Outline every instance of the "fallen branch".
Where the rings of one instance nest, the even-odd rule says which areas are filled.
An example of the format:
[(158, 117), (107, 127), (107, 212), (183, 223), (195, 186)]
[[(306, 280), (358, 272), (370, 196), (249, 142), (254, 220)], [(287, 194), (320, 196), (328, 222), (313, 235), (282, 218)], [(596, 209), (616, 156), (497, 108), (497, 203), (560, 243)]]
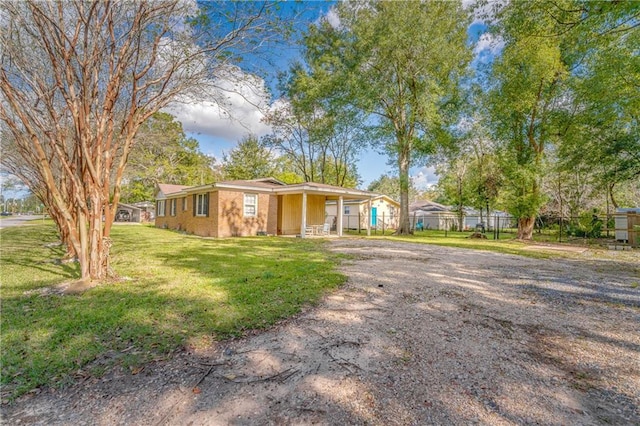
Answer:
[(201, 376), (199, 380), (192, 386), (191, 387), (192, 391), (193, 391), (197, 388), (199, 384), (203, 382), (206, 377), (209, 376), (215, 367), (218, 366), (225, 364), (223, 363), (212, 363), (214, 364), (210, 364), (209, 368), (205, 374)]
[(299, 370), (292, 367), (275, 374), (275, 375), (262, 378), (244, 379), (230, 379), (229, 377), (221, 376), (216, 376), (216, 377), (235, 383), (244, 384), (269, 381), (278, 379), (281, 382), (283, 382), (295, 374), (299, 372)]

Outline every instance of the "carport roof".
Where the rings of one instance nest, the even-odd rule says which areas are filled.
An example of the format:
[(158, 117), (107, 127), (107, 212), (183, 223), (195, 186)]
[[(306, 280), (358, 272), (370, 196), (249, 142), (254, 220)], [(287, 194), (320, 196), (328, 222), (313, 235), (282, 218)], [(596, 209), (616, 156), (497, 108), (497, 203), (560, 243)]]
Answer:
[(123, 208), (134, 210), (142, 210), (141, 208), (133, 205), (122, 203), (118, 203), (118, 208), (125, 207)]

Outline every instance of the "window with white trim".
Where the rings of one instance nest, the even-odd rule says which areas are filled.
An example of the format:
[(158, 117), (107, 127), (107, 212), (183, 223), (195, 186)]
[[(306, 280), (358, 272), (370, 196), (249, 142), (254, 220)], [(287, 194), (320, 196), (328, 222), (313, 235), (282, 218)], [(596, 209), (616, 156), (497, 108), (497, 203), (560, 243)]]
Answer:
[(171, 199), (170, 202), (170, 216), (176, 216), (177, 204), (177, 199)]
[(202, 193), (204, 194), (197, 194), (195, 198), (196, 202), (195, 210), (196, 214), (196, 216), (206, 216), (208, 213), (208, 198), (206, 193)]
[(158, 217), (162, 217), (165, 216), (165, 200), (158, 200), (157, 207), (157, 215)]
[(345, 215), (349, 215), (350, 213), (350, 206), (344, 206), (344, 213)]
[(258, 194), (244, 194), (244, 216), (253, 217), (257, 216), (258, 202)]

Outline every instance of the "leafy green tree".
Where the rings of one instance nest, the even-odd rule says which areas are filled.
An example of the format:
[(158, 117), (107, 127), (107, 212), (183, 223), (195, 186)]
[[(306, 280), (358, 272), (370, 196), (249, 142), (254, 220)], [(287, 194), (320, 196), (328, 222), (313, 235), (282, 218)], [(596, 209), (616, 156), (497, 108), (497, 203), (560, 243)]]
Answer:
[(519, 217), (519, 238), (530, 238), (535, 215), (550, 196), (556, 205), (550, 208), (577, 214), (595, 204), (599, 187), (616, 207), (616, 186), (637, 181), (640, 174), (640, 141), (638, 137), (640, 70), (638, 19), (640, 8), (637, 2), (595, 2), (580, 0), (563, 1), (511, 2), (505, 7), (495, 28), (506, 42), (502, 57), (495, 62), (492, 75), (497, 81), (492, 90), (492, 129), (505, 142), (500, 153), (506, 177), (502, 197), (509, 211)]
[(491, 119), (490, 124), (497, 140), (502, 141), (500, 156), (505, 177), (503, 187), (505, 208), (518, 219), (518, 239), (531, 239), (536, 215), (546, 199), (540, 187), (544, 174), (544, 163), (545, 155), (557, 132), (557, 117), (565, 107), (562, 96), (566, 93), (564, 84), (568, 74), (561, 47), (562, 37), (543, 37), (555, 33), (557, 26), (553, 18), (548, 15), (543, 5), (511, 1), (503, 10), (496, 30), (506, 43), (500, 57), (495, 60), (491, 74), (492, 82), (489, 99)]
[(137, 135), (135, 144), (129, 157), (128, 166), (124, 174), (122, 190), (122, 200), (129, 203), (133, 202), (153, 200), (157, 183), (165, 183), (191, 185), (199, 185), (212, 182), (219, 178), (212, 167), (213, 159), (199, 151), (199, 144), (195, 139), (186, 137), (181, 124), (172, 115), (159, 111), (143, 124)]
[(304, 178), (300, 174), (296, 172), (292, 159), (286, 155), (282, 155), (275, 158), (273, 177), (274, 177), (283, 182), (288, 184), (292, 184), (301, 183), (305, 182)]
[[(396, 201), (400, 200), (400, 179), (396, 176), (392, 176), (387, 174), (383, 174), (377, 179), (371, 182), (367, 188), (368, 191), (370, 191), (388, 196)], [(409, 200), (415, 200), (418, 195), (418, 192), (412, 180), (410, 180), (409, 187)]]
[[(577, 66), (571, 80), (574, 102), (577, 108), (567, 127), (566, 136), (560, 148), (565, 170), (570, 171), (579, 165), (591, 170), (595, 185), (606, 192), (614, 207), (618, 206), (615, 187), (629, 181), (638, 182), (640, 178), (640, 121), (640, 97), (637, 93), (640, 89), (640, 32), (638, 28), (638, 18), (640, 6), (637, 2), (586, 2), (576, 1), (571, 9), (573, 17), (562, 25), (569, 28), (572, 39), (572, 60)], [(576, 23), (569, 27), (568, 22)]]
[(458, 217), (458, 229), (464, 229), (464, 207), (470, 204), (473, 197), (473, 190), (469, 176), (469, 156), (459, 155), (450, 159), (449, 163), (442, 165), (436, 169), (440, 177), (438, 184), (441, 194), (439, 201), (448, 204), (453, 205)]
[(446, 138), (446, 129), (456, 109), (458, 82), (465, 73), (471, 56), (467, 41), (468, 15), (459, 2), (371, 2), (362, 3), (341, 3), (336, 7), (341, 24), (335, 28), (326, 20), (317, 25), (311, 26), (305, 40), (305, 54), (310, 76), (317, 84), (309, 85), (313, 98), (330, 98), (333, 105), (349, 105), (362, 113), (365, 118), (362, 122), (369, 124), (368, 135), (397, 163), (400, 182), (400, 224), (397, 232), (403, 234), (410, 233), (408, 208), (410, 180), (409, 169), (420, 158), (433, 152)]
[(361, 141), (358, 126), (354, 124), (359, 114), (344, 108), (336, 109), (320, 102), (310, 94), (314, 82), (298, 64), (292, 67), (291, 75), (286, 75), (281, 78), (281, 85), (287, 99), (280, 107), (270, 113), (266, 119), (275, 131), (265, 138), (266, 143), (287, 157), (295, 172), (301, 176), (304, 181), (325, 183), (345, 187), (356, 187), (359, 182), (356, 164), (357, 155), (361, 147)]
[(275, 158), (270, 149), (263, 144), (255, 136), (251, 135), (241, 140), (235, 148), (223, 156), (222, 167), (222, 171), (225, 179), (230, 180), (254, 179), (273, 176), (275, 171)]
[(503, 177), (496, 152), (497, 144), (491, 137), (486, 124), (486, 117), (481, 112), (481, 102), (476, 101), (470, 104), (475, 110), (472, 116), (471, 124), (464, 133), (458, 149), (467, 162), (466, 184), (469, 188), (468, 204), (479, 211), (481, 220), (485, 212), (488, 217), (492, 208), (494, 208), (498, 198), (500, 190), (503, 185)]

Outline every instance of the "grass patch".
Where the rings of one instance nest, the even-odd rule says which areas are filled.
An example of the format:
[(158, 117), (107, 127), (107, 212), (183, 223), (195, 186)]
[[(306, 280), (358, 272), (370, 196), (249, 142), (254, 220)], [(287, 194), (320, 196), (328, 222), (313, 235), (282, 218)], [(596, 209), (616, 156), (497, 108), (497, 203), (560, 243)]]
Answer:
[(571, 253), (560, 252), (556, 250), (546, 250), (542, 247), (537, 247), (533, 251), (531, 244), (525, 243), (514, 239), (512, 234), (501, 234), (499, 240), (493, 240), (492, 234), (488, 233), (486, 239), (475, 239), (469, 238), (472, 232), (466, 232), (431, 230), (425, 230), (423, 231), (416, 231), (413, 235), (401, 236), (397, 236), (386, 232), (384, 236), (372, 234), (371, 237), (376, 238), (381, 238), (399, 241), (430, 244), (451, 247), (488, 251), (525, 256), (535, 258), (545, 258), (574, 257)]
[(316, 302), (327, 289), (335, 288), (344, 282), (345, 277), (336, 271), (337, 255), (327, 252), (321, 240), (280, 238), (204, 239), (146, 226), (116, 226), (111, 234), (114, 240), (112, 259), (114, 268), (125, 280), (100, 286), (76, 296), (40, 295), (37, 290), (79, 277), (79, 266), (54, 263), (63, 253), (62, 247), (51, 245), (58, 239), (51, 223), (1, 229), (1, 328), (0, 343), (2, 359), (1, 376), (3, 400), (14, 398), (38, 386), (68, 383), (75, 375), (102, 374), (115, 363), (121, 365), (135, 373), (141, 364), (165, 356), (181, 346), (206, 346), (213, 341), (243, 334), (246, 330), (266, 327), (299, 311), (306, 304)]

